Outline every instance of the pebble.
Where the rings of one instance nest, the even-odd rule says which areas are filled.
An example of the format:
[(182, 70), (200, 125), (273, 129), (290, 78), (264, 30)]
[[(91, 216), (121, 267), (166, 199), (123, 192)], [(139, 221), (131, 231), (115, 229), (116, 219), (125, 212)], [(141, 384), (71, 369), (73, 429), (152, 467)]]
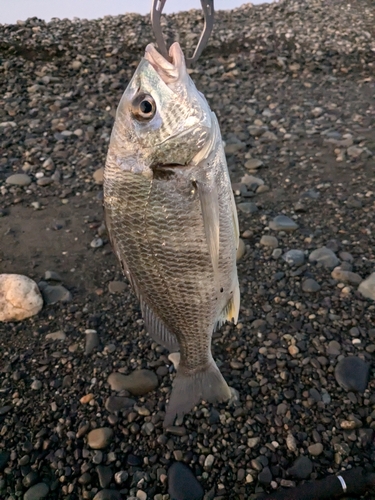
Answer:
[(302, 250), (292, 249), (283, 254), (282, 259), (286, 262), (291, 266), (296, 267), (298, 267), (304, 264), (305, 260), (305, 255), (303, 251)]
[(168, 490), (171, 500), (202, 500), (204, 495), (204, 491), (202, 487), (195, 477), (190, 468), (180, 462), (174, 462), (168, 470)]
[(36, 390), (36, 391), (41, 389), (42, 387), (42, 382), (39, 380), (34, 380), (31, 385), (31, 389)]
[(335, 369), (335, 376), (336, 380), (341, 387), (347, 391), (351, 391), (363, 393), (368, 385), (370, 365), (356, 356), (348, 356), (338, 362)]
[(263, 166), (263, 162), (260, 160), (251, 158), (245, 162), (245, 168), (249, 169), (250, 170), (255, 170)]
[(288, 232), (295, 231), (298, 227), (298, 225), (293, 220), (288, 217), (284, 215), (279, 215), (274, 218), (269, 224), (270, 229), (277, 231), (284, 231)]
[(93, 500), (122, 500), (122, 496), (120, 492), (115, 490), (109, 489), (103, 489), (98, 492), (93, 498)]
[(311, 252), (309, 259), (310, 262), (315, 262), (322, 265), (324, 267), (331, 269), (335, 268), (339, 263), (340, 261), (332, 250), (326, 247), (321, 247)]
[(10, 458), (10, 453), (7, 451), (0, 451), (0, 472), (2, 472), (6, 466)]
[(127, 288), (126, 284), (122, 281), (111, 281), (108, 286), (109, 292), (113, 294), (119, 293), (123, 293), (126, 289)]
[(301, 456), (297, 458), (292, 467), (288, 470), (288, 474), (293, 477), (300, 480), (305, 479), (309, 477), (313, 470), (313, 466), (312, 462), (308, 457), (304, 456)]
[(261, 245), (273, 248), (277, 248), (278, 246), (278, 241), (276, 237), (269, 235), (263, 235), (261, 238), (260, 243)]
[(302, 282), (302, 290), (305, 292), (309, 293), (313, 293), (318, 292), (321, 288), (319, 284), (313, 279), (312, 278), (308, 278)]
[(136, 370), (127, 376), (117, 372), (115, 372), (109, 375), (108, 382), (112, 390), (116, 391), (127, 390), (132, 394), (138, 396), (144, 395), (152, 391), (158, 387), (158, 379), (155, 373), (149, 370)]
[(91, 330), (86, 330), (85, 345), (85, 355), (89, 355), (98, 347), (100, 343), (99, 341), (99, 337), (96, 331), (97, 330), (93, 330), (89, 329)]
[(253, 176), (254, 175), (245, 174), (241, 179), (241, 183), (255, 190), (260, 186), (264, 185), (264, 181), (261, 178)]
[(95, 238), (91, 241), (90, 246), (93, 248), (98, 248), (102, 247), (104, 243), (102, 239), (103, 238), (97, 237), (99, 238)]
[(27, 186), (32, 183), (31, 182), (31, 178), (26, 174), (18, 173), (20, 174), (14, 174), (10, 176), (6, 179), (6, 184), (20, 186)]
[(346, 270), (345, 270), (340, 267), (335, 267), (331, 274), (332, 278), (341, 282), (348, 283), (355, 285), (358, 285), (363, 281), (361, 276), (359, 274)]
[(113, 475), (112, 469), (111, 468), (107, 466), (100, 465), (96, 467), (96, 471), (98, 475), (99, 483), (101, 487), (102, 488), (106, 488), (110, 485)]
[(118, 411), (120, 411), (124, 409), (133, 407), (135, 405), (136, 401), (130, 398), (118, 396), (109, 396), (106, 401), (105, 406), (105, 407), (109, 412), (114, 413)]
[(267, 485), (271, 483), (272, 479), (272, 474), (270, 468), (267, 466), (262, 469), (262, 470), (258, 475), (258, 480), (261, 484), (265, 484)]
[(31, 279), (25, 276), (17, 274), (0, 274), (0, 321), (8, 322), (11, 321), (21, 321), (32, 316), (34, 316), (40, 312), (43, 306), (43, 299), (36, 283)]
[(41, 482), (34, 485), (29, 488), (25, 493), (23, 497), (23, 500), (40, 500), (44, 498), (46, 498), (49, 493), (49, 486), (45, 483)]
[(66, 338), (66, 334), (62, 331), (61, 330), (47, 334), (46, 335), (46, 339), (53, 340), (57, 340), (64, 341)]
[(369, 298), (370, 299), (375, 300), (375, 272), (374, 272), (359, 285), (358, 290), (365, 298)]
[(313, 456), (319, 456), (323, 451), (323, 444), (321, 443), (315, 443), (309, 446), (308, 447), (308, 452)]
[(111, 442), (114, 434), (112, 429), (107, 427), (99, 428), (90, 431), (87, 437), (87, 443), (90, 448), (95, 449), (102, 449), (108, 446)]
[(63, 285), (48, 285), (43, 287), (42, 291), (43, 299), (47, 305), (51, 305), (55, 304), (59, 302), (70, 302), (72, 299), (72, 295), (70, 291), (66, 289)]
[(240, 237), (239, 240), (236, 256), (236, 261), (238, 261), (244, 256), (246, 251), (246, 247), (244, 242)]
[(93, 178), (96, 184), (102, 185), (104, 180), (104, 167), (102, 167), (95, 170), (95, 172), (93, 174)]
[(256, 204), (252, 202), (242, 202), (237, 205), (237, 208), (242, 212), (246, 214), (253, 214), (258, 212), (258, 208)]

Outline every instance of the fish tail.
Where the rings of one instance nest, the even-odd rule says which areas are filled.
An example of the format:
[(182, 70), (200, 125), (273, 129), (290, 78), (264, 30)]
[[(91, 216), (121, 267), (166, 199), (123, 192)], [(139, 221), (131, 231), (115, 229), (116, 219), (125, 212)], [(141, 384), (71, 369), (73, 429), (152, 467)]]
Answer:
[(208, 365), (203, 370), (193, 373), (189, 373), (183, 366), (179, 366), (173, 385), (171, 396), (167, 408), (164, 423), (164, 428), (173, 424), (176, 416), (180, 417), (187, 413), (202, 400), (212, 403), (228, 401), (232, 396), (230, 389), (219, 370), (213, 358)]

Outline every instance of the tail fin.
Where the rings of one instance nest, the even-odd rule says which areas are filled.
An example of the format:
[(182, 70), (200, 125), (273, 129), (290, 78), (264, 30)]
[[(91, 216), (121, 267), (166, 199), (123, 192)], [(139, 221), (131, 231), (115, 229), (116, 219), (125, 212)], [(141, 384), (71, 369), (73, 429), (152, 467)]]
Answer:
[(202, 400), (213, 403), (228, 401), (232, 396), (230, 389), (219, 370), (213, 359), (205, 370), (191, 374), (187, 373), (185, 368), (180, 365), (175, 378), (169, 403), (168, 405), (164, 422), (164, 428), (173, 424), (176, 416), (182, 416), (191, 410), (197, 404)]

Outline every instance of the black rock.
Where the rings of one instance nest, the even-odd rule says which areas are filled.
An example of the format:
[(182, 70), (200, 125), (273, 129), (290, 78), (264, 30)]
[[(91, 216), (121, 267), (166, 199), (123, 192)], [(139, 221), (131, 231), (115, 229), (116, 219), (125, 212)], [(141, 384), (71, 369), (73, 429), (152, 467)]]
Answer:
[(171, 500), (201, 500), (204, 495), (204, 490), (193, 474), (189, 467), (180, 462), (174, 462), (168, 470), (168, 490)]
[(100, 491), (94, 496), (93, 500), (121, 500), (122, 497), (119, 491), (107, 489), (104, 489)]
[(264, 467), (262, 471), (259, 473), (258, 477), (258, 481), (263, 484), (270, 484), (272, 480), (272, 474), (269, 467)]
[(98, 475), (99, 483), (102, 488), (107, 488), (109, 485), (111, 481), (113, 474), (112, 469), (109, 467), (100, 465), (96, 467), (96, 470)]
[(132, 454), (129, 454), (127, 458), (127, 463), (128, 465), (137, 467), (141, 466), (143, 461), (142, 458)]
[(1, 453), (0, 451), (0, 471), (2, 471), (4, 469), (8, 462), (10, 457), (10, 453), (6, 451), (2, 451)]
[(313, 469), (313, 465), (311, 461), (308, 457), (304, 456), (301, 456), (295, 461), (293, 465), (288, 471), (289, 475), (297, 479), (305, 479), (309, 477)]
[(335, 372), (335, 378), (339, 385), (345, 390), (363, 393), (367, 387), (370, 367), (368, 363), (355, 356), (350, 356), (343, 359), (336, 365)]

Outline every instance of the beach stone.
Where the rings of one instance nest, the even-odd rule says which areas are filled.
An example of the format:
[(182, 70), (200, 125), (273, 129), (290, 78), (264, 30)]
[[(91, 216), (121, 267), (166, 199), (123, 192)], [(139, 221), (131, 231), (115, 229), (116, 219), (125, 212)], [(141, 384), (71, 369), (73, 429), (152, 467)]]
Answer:
[(305, 259), (305, 255), (303, 251), (302, 250), (292, 249), (283, 254), (282, 259), (286, 262), (291, 266), (298, 267), (304, 264)]
[(49, 486), (45, 483), (41, 482), (34, 485), (29, 488), (25, 493), (23, 497), (23, 500), (40, 500), (47, 497), (47, 496), (49, 492)]
[(363, 393), (368, 385), (370, 365), (356, 356), (348, 356), (337, 363), (335, 370), (335, 376), (336, 380), (341, 387), (347, 391), (351, 391)]
[(36, 283), (31, 279), (25, 276), (16, 274), (0, 274), (0, 321), (8, 322), (9, 321), (20, 321), (35, 315), (39, 313), (43, 306), (43, 299)]
[(0, 473), (4, 469), (8, 462), (10, 457), (10, 453), (7, 451), (1, 451), (0, 454)]
[(270, 468), (267, 466), (262, 469), (263, 470), (259, 473), (258, 478), (259, 482), (263, 484), (270, 484), (272, 480), (272, 474)]
[(95, 172), (93, 174), (93, 178), (95, 182), (95, 183), (100, 185), (103, 184), (104, 180), (104, 167), (102, 167), (95, 170)]
[(273, 248), (277, 248), (278, 246), (278, 241), (276, 237), (269, 235), (263, 235), (261, 238), (260, 243), (261, 245)]
[(298, 227), (298, 226), (293, 220), (288, 217), (284, 215), (279, 215), (274, 218), (269, 224), (270, 229), (277, 231), (284, 231), (288, 232), (295, 231)]
[(108, 286), (108, 289), (110, 293), (114, 294), (118, 293), (122, 293), (126, 290), (126, 286), (125, 282), (121, 281), (111, 281)]
[(89, 329), (85, 331), (86, 335), (85, 340), (85, 353), (86, 355), (90, 355), (94, 350), (94, 349), (98, 347), (100, 343), (98, 334), (97, 334), (96, 330), (90, 329)]
[(302, 282), (302, 290), (305, 292), (310, 293), (314, 293), (320, 290), (321, 288), (319, 284), (313, 279), (312, 278), (308, 278)]
[(113, 476), (113, 472), (111, 468), (107, 466), (100, 465), (96, 467), (96, 471), (98, 475), (99, 483), (102, 488), (107, 488), (110, 484)]
[(288, 474), (293, 477), (297, 479), (306, 479), (309, 477), (313, 470), (313, 465), (311, 461), (308, 457), (304, 456), (301, 456), (297, 458), (292, 467), (288, 470)]
[(245, 162), (245, 168), (250, 170), (254, 170), (260, 168), (263, 164), (264, 163), (260, 160), (251, 158)]
[(321, 443), (315, 443), (311, 445), (308, 448), (309, 453), (313, 456), (319, 456), (323, 451), (323, 444)]
[(57, 331), (47, 334), (46, 335), (46, 339), (53, 340), (58, 340), (62, 341), (66, 339), (66, 334), (62, 331)]
[(318, 263), (327, 268), (333, 269), (338, 265), (340, 261), (332, 250), (326, 247), (322, 247), (311, 252), (309, 257), (309, 261)]
[(253, 214), (257, 212), (258, 212), (258, 208), (256, 204), (252, 202), (245, 202), (237, 204), (237, 207), (240, 211), (246, 214)]
[(102, 489), (104, 490), (100, 490), (94, 497), (93, 500), (120, 500), (123, 498), (120, 492), (116, 490), (108, 489)]
[(14, 174), (10, 176), (6, 179), (6, 184), (20, 186), (27, 186), (31, 183), (31, 179), (28, 174), (21, 173), (17, 173), (19, 174)]
[(48, 285), (43, 287), (42, 291), (43, 299), (47, 305), (51, 305), (55, 304), (59, 302), (68, 302), (72, 300), (72, 296), (71, 292), (61, 285)]
[(180, 353), (178, 352), (173, 352), (168, 355), (168, 360), (171, 361), (174, 367), (175, 371), (177, 371), (180, 361)]
[(107, 410), (108, 411), (112, 413), (119, 411), (123, 409), (133, 407), (136, 402), (135, 400), (130, 398), (118, 396), (109, 396), (106, 401), (105, 406)]
[[(332, 278), (345, 283), (349, 283), (354, 285), (358, 285), (363, 281), (361, 276), (359, 274), (352, 272), (348, 270), (345, 270), (340, 267), (335, 267), (337, 268), (334, 268), (331, 274)], [(341, 264), (344, 265), (345, 263)]]
[(375, 300), (375, 272), (374, 272), (359, 285), (358, 290), (363, 296), (370, 299)]
[(180, 462), (174, 462), (168, 470), (168, 490), (171, 500), (199, 500), (203, 499), (204, 491), (202, 487), (193, 474), (189, 467)]
[(148, 393), (154, 390), (158, 385), (158, 379), (155, 373), (149, 370), (136, 370), (127, 376), (117, 372), (110, 374), (107, 380), (112, 390), (116, 391), (127, 390), (133, 395), (140, 396)]
[(95, 449), (102, 449), (108, 446), (112, 440), (114, 434), (112, 429), (107, 427), (99, 428), (90, 431), (87, 437), (87, 443), (90, 448)]

